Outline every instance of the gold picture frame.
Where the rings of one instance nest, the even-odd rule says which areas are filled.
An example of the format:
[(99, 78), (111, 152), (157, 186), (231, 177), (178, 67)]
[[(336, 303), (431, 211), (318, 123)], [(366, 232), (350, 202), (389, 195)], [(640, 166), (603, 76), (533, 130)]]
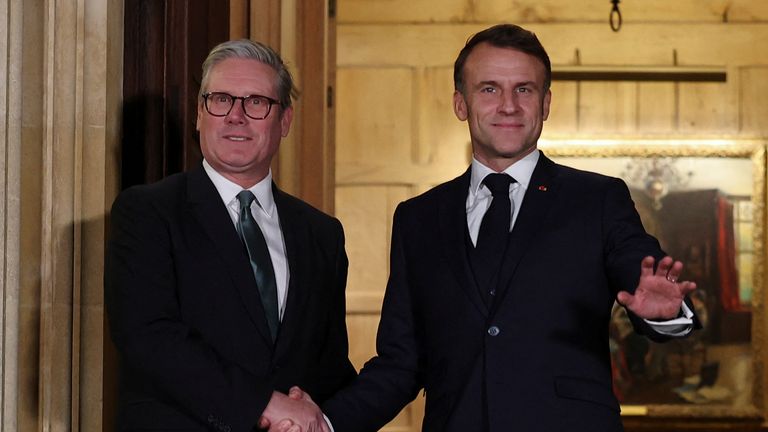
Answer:
[[(766, 235), (766, 142), (758, 139), (658, 139), (601, 138), (597, 139), (541, 139), (538, 146), (546, 155), (560, 164), (622, 178), (628, 184), (647, 230), (661, 233), (662, 248), (685, 264), (684, 280), (693, 273), (704, 279), (698, 282), (699, 312), (707, 322), (704, 330), (671, 345), (651, 343), (645, 351), (637, 341), (629, 343), (626, 329), (612, 322), (614, 389), (620, 395), (624, 419), (636, 416), (673, 419), (691, 418), (703, 421), (759, 421), (765, 418), (766, 377), (764, 373), (766, 326), (764, 271)], [(615, 381), (623, 381), (624, 393), (617, 389)]]

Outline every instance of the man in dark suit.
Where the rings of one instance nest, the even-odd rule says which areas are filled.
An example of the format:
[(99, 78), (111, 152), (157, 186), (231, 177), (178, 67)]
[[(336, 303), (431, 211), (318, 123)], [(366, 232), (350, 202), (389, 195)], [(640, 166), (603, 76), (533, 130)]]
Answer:
[(377, 338), (377, 355), (367, 363), (354, 383), (321, 406), (337, 432), (378, 431), (423, 389), (427, 400), (422, 430), (451, 432), (566, 431), (622, 431), (618, 402), (612, 393), (608, 335), (611, 307), (616, 299), (628, 309), (637, 330), (655, 340), (684, 335), (697, 325), (692, 311), (683, 301), (696, 286), (691, 282), (678, 282), (683, 265), (665, 256), (656, 240), (645, 232), (623, 181), (558, 165), (537, 149), (537, 141), (549, 113), (551, 69), (547, 54), (534, 34), (514, 25), (499, 25), (478, 33), (468, 41), (455, 63), (454, 111), (459, 119), (468, 122), (473, 152), (471, 167), (461, 176), (397, 206), (393, 224), (390, 271)]
[(328, 430), (321, 413), (314, 403), (289, 399), (285, 394), (291, 385), (300, 385), (320, 403), (352, 380), (356, 374), (348, 358), (344, 294), (348, 264), (340, 222), (278, 189), (272, 181), (270, 163), (292, 122), (293, 79), (277, 53), (263, 44), (242, 40), (227, 42), (213, 49), (204, 64), (197, 119), (204, 164), (190, 172), (173, 175), (155, 184), (130, 188), (119, 195), (113, 206), (105, 286), (112, 337), (121, 357), (119, 430), (255, 431), (260, 419), (278, 429), (288, 407), (296, 418), (292, 431)]

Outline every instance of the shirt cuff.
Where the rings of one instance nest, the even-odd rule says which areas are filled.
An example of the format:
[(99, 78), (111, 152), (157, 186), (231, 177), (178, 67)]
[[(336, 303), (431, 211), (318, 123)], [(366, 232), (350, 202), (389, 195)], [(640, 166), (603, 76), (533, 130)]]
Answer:
[(694, 314), (684, 301), (682, 302), (681, 307), (682, 316), (671, 320), (661, 321), (653, 321), (645, 319), (643, 320), (650, 325), (653, 330), (663, 335), (677, 337), (685, 336), (693, 330), (693, 319)]
[(331, 432), (335, 432), (333, 427), (328, 417), (323, 413), (323, 418), (324, 416), (325, 421), (329, 428)]

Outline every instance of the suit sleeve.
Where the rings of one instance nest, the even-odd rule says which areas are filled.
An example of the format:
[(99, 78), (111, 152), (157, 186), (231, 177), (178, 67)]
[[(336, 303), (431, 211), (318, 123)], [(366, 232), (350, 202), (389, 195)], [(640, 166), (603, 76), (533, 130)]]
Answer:
[(334, 230), (335, 236), (327, 243), (335, 245), (335, 251), (333, 260), (331, 264), (334, 268), (333, 278), (329, 283), (332, 287), (332, 296), (328, 322), (322, 344), (323, 348), (310, 374), (313, 378), (314, 386), (305, 388), (316, 402), (320, 403), (330, 398), (335, 391), (350, 383), (356, 377), (356, 372), (348, 358), (349, 349), (346, 322), (346, 301), (345, 292), (348, 269), (348, 260), (345, 250), (343, 229), (338, 221), (334, 219), (335, 225)]
[(271, 383), (253, 375), (218, 355), (196, 330), (185, 324), (180, 311), (180, 295), (177, 291), (172, 242), (169, 232), (170, 222), (145, 194), (136, 189), (130, 189), (120, 195), (113, 206), (111, 217), (112, 235), (108, 248), (105, 278), (105, 292), (113, 341), (121, 355), (123, 370), (129, 372), (122, 379), (139, 379), (147, 394), (158, 395), (161, 403), (169, 404), (188, 417), (192, 417), (215, 430), (252, 431), (273, 392)]
[(407, 275), (408, 271), (402, 235), (402, 206), (398, 206), (394, 216), (390, 263), (390, 274), (383, 303), (381, 317), (377, 335), (377, 355), (366, 363), (356, 381), (350, 386), (339, 392), (322, 406), (324, 412), (329, 418), (336, 432), (356, 432), (377, 431), (396, 416), (406, 404), (413, 400), (422, 386), (419, 374), (419, 344), (415, 333), (413, 309)]
[[(634, 293), (639, 280), (641, 260), (647, 256), (653, 256), (657, 262), (666, 255), (655, 238), (646, 232), (638, 215), (626, 184), (621, 180), (613, 179), (610, 184), (604, 201), (603, 216), (605, 255), (607, 274), (614, 296), (621, 290)], [(638, 317), (627, 309), (627, 313), (636, 332), (644, 335), (655, 342), (663, 342), (670, 339), (670, 336), (657, 332), (644, 320)], [(694, 315), (694, 327), (699, 328), (700, 324)], [(686, 303), (693, 310), (690, 300), (686, 299)]]

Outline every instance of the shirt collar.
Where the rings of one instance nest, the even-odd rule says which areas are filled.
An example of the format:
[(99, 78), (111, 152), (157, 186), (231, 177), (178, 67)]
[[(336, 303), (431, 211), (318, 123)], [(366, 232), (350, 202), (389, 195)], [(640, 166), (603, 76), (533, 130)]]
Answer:
[[(513, 177), (523, 190), (527, 190), (529, 184), (534, 170), (539, 158), (540, 152), (537, 148), (530, 153), (504, 170), (503, 172)], [(473, 155), (471, 166), (470, 189), (470, 195), (475, 196), (478, 192), (483, 180), (487, 175), (496, 172), (479, 162)]]
[[(218, 172), (204, 159), (203, 166), (205, 171), (217, 190), (224, 204), (228, 206), (236, 199), (237, 194), (244, 189), (240, 186), (226, 178)], [(266, 177), (248, 189), (255, 195), (262, 212), (270, 218), (273, 214), (275, 205), (272, 187), (272, 174), (270, 169)]]

